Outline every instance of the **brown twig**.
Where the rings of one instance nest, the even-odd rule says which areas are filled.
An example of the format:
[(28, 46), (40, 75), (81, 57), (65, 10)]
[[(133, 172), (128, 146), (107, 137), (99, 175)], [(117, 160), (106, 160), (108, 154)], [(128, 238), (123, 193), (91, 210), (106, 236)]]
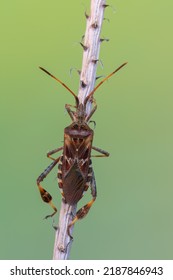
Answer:
[[(99, 59), (100, 43), (101, 43), (100, 34), (103, 20), (104, 16), (104, 11), (106, 6), (106, 0), (91, 0), (90, 15), (86, 15), (87, 22), (85, 35), (83, 44), (81, 41), (81, 45), (84, 51), (83, 56), (82, 67), (80, 75), (80, 81), (78, 97), (80, 102), (83, 103), (84, 100), (94, 88), (96, 76), (97, 63)], [(68, 259), (69, 257), (72, 241), (67, 233), (67, 228), (74, 216), (76, 212), (77, 205), (70, 206), (62, 200), (60, 213), (59, 220), (59, 225), (56, 231), (53, 258), (57, 260)], [(89, 114), (92, 105), (88, 103), (87, 112)], [(70, 230), (72, 234), (73, 229), (73, 225)]]

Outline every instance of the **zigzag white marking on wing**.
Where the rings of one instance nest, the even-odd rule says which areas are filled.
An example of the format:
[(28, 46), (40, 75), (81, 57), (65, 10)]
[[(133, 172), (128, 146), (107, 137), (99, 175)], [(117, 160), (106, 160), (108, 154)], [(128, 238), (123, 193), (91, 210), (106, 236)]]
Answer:
[(65, 158), (70, 166), (71, 165), (76, 161), (82, 166), (88, 161), (88, 158), (84, 159), (80, 159), (80, 161), (78, 158), (72, 159), (73, 158), (68, 158), (66, 155)]

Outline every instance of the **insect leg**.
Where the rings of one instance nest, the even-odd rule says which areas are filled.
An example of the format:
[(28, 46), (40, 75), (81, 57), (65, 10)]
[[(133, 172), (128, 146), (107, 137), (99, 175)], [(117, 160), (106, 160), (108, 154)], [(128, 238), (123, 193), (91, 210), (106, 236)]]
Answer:
[(92, 155), (92, 157), (108, 157), (109, 155), (110, 154), (106, 151), (101, 149), (94, 146), (92, 146), (92, 149), (102, 154), (100, 155)]
[(55, 158), (51, 157), (51, 155), (60, 151), (63, 150), (63, 146), (58, 148), (57, 148), (48, 152), (47, 155), (47, 157), (53, 160), (57, 160)]
[(97, 105), (95, 99), (94, 101), (94, 98), (92, 102), (94, 103), (94, 106), (89, 114), (85, 119), (86, 122), (90, 121), (89, 120), (92, 116), (96, 110), (97, 109)]
[(50, 204), (50, 205), (54, 210), (55, 211), (51, 214), (46, 216), (45, 218), (52, 217), (57, 211), (57, 210), (53, 203), (52, 202), (52, 196), (40, 185), (40, 181), (41, 183), (47, 176), (50, 172), (55, 166), (58, 162), (60, 157), (58, 157), (58, 158), (54, 160), (55, 161), (51, 163), (41, 174), (37, 179), (37, 185), (39, 189), (41, 197), (43, 201)]
[(70, 107), (76, 108), (77, 107), (69, 104), (65, 104), (65, 107), (73, 122), (74, 120), (74, 113), (71, 109)]
[[(92, 200), (90, 201), (85, 205), (77, 211), (76, 215), (73, 219), (71, 223), (69, 224), (67, 230), (68, 234), (72, 240), (73, 238), (70, 233), (70, 229), (72, 225), (74, 225), (77, 220), (82, 219), (87, 215), (92, 205), (96, 199), (97, 193), (96, 187), (96, 183), (93, 168), (92, 170), (92, 176), (88, 178), (90, 178), (90, 184), (91, 190)], [(87, 184), (86, 186), (86, 190), (88, 188)]]

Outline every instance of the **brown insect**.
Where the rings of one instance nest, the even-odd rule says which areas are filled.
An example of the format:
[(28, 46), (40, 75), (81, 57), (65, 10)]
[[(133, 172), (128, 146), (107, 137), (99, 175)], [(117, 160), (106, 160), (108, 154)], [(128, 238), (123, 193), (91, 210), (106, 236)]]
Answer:
[[(85, 99), (83, 103), (80, 103), (76, 94), (57, 78), (41, 67), (39, 68), (41, 69), (57, 81), (69, 91), (75, 98), (76, 105), (74, 106), (66, 104), (65, 107), (72, 120), (72, 123), (64, 129), (64, 145), (47, 153), (47, 156), (54, 161), (52, 162), (37, 179), (37, 184), (43, 201), (50, 204), (54, 211), (51, 215), (46, 216), (45, 218), (52, 217), (57, 211), (57, 209), (52, 202), (52, 197), (40, 184), (46, 177), (54, 167), (58, 164), (58, 175), (57, 173), (59, 187), (63, 198), (68, 205), (75, 205), (82, 197), (84, 193), (90, 186), (92, 198), (91, 201), (81, 208), (77, 212), (71, 223), (68, 227), (68, 235), (70, 236), (70, 228), (76, 221), (85, 217), (90, 209), (96, 198), (97, 193), (96, 188), (96, 183), (94, 173), (92, 166), (91, 157), (108, 157), (109, 153), (92, 145), (94, 133), (92, 129), (89, 126), (89, 122), (91, 117), (96, 110), (97, 106), (93, 96), (94, 93), (101, 85), (104, 82), (124, 66), (127, 64), (124, 63), (109, 75), (102, 80), (90, 93)], [(93, 106), (89, 114), (86, 113), (86, 107), (88, 102), (92, 102)], [(52, 157), (52, 155), (62, 150), (62, 154), (58, 157)], [(100, 154), (95, 155), (91, 155), (92, 150), (96, 151)], [(76, 108), (74, 112), (71, 107)]]

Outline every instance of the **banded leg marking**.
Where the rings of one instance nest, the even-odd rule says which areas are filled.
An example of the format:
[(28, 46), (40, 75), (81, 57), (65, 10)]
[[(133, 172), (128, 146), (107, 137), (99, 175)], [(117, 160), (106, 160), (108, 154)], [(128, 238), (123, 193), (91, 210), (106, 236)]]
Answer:
[(61, 191), (63, 186), (62, 179), (62, 169), (63, 155), (61, 155), (58, 163), (58, 171), (57, 176), (58, 184)]

